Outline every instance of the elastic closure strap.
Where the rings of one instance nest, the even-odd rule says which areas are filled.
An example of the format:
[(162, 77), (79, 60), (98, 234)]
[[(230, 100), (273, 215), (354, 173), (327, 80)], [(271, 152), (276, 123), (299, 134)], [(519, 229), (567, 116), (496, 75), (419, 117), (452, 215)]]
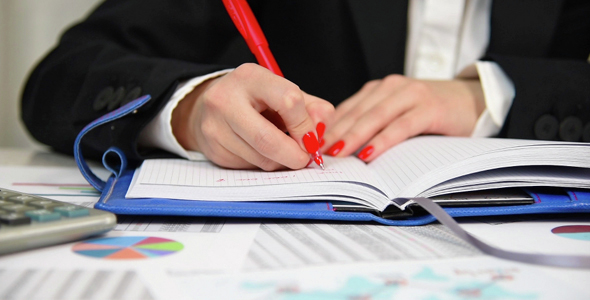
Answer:
[[(101, 192), (102, 192), (106, 184), (106, 182), (102, 180), (94, 174), (87, 164), (83, 157), (80, 144), (82, 139), (86, 133), (95, 128), (106, 123), (119, 119), (135, 111), (146, 103), (151, 99), (151, 95), (144, 95), (115, 110), (108, 113), (95, 120), (83, 128), (76, 138), (74, 145), (74, 157), (79, 169), (86, 180), (96, 189)], [(125, 156), (121, 150), (115, 147), (112, 147), (107, 150), (103, 156), (103, 162), (106, 168), (115, 174), (115, 176), (119, 176), (121, 172), (123, 172), (126, 166), (126, 160)], [(112, 153), (114, 153), (120, 157), (120, 165), (115, 167), (106, 164), (106, 156)]]
[[(119, 178), (126, 169), (127, 167), (127, 160), (125, 155), (123, 151), (116, 147), (111, 147), (103, 154), (102, 161), (104, 167), (108, 170), (115, 175), (116, 178)], [(111, 157), (115, 156), (115, 160), (108, 159), (109, 155)]]
[(584, 255), (570, 255), (548, 254), (527, 253), (510, 251), (497, 248), (486, 243), (478, 239), (461, 228), (459, 224), (443, 209), (437, 204), (431, 200), (426, 198), (412, 198), (412, 200), (421, 206), (459, 237), (478, 249), (484, 253), (500, 258), (510, 260), (526, 263), (549, 266), (586, 269), (590, 268), (590, 256)]

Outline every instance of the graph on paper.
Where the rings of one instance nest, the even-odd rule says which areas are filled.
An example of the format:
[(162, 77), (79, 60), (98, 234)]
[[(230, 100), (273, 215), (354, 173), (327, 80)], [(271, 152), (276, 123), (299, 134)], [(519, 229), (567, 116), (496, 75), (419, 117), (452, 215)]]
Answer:
[(100, 238), (81, 242), (73, 246), (72, 251), (80, 255), (94, 258), (114, 260), (147, 259), (170, 255), (178, 252), (182, 250), (184, 246), (179, 242), (169, 239), (156, 237), (136, 236), (130, 236), (126, 237), (120, 237)]

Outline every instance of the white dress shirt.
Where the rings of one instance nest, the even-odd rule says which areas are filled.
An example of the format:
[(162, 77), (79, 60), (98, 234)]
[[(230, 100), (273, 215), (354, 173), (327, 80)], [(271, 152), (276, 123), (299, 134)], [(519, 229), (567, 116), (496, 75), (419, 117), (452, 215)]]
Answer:
[[(420, 79), (449, 80), (456, 78), (480, 78), (485, 99), (486, 108), (479, 118), (472, 134), (475, 137), (487, 137), (495, 135), (500, 131), (512, 103), (515, 93), (513, 84), (498, 65), (493, 62), (477, 61), (483, 56), (489, 42), (490, 28), (491, 0), (410, 0), (408, 14), (408, 37), (406, 45), (406, 52), (404, 76)], [(173, 135), (171, 124), (172, 112), (179, 102), (198, 85), (207, 80), (231, 72), (231, 68), (191, 79), (181, 84), (165, 107), (140, 134), (140, 145), (163, 149), (188, 159), (204, 159), (203, 155), (197, 152), (184, 150)]]

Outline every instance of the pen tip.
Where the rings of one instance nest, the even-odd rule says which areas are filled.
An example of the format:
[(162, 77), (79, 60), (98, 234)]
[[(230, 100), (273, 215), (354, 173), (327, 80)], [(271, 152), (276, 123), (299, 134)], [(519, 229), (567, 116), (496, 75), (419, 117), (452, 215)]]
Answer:
[(321, 170), (325, 170), (324, 164), (322, 162), (319, 166), (323, 169)]

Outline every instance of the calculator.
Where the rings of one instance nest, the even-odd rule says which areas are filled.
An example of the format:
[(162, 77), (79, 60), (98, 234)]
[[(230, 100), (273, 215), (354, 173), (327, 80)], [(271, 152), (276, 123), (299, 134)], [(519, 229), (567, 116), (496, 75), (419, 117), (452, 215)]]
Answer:
[(116, 226), (116, 216), (109, 212), (50, 199), (43, 197), (0, 188), (0, 255), (18, 251), (73, 241), (108, 232)]

